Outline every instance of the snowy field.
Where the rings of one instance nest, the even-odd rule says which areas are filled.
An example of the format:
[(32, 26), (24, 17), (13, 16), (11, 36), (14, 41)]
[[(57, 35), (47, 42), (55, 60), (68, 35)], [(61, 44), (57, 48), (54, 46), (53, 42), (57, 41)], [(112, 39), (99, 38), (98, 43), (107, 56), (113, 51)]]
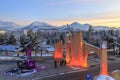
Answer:
[[(14, 54), (11, 56), (0, 56), (0, 60), (18, 60), (23, 56), (25, 55), (23, 54), (19, 54), (19, 58), (17, 55), (18, 54)], [(52, 54), (42, 54), (42, 57), (52, 57)], [(41, 57), (41, 54), (37, 54), (37, 57)], [(35, 56), (35, 54), (32, 54), (32, 56)]]

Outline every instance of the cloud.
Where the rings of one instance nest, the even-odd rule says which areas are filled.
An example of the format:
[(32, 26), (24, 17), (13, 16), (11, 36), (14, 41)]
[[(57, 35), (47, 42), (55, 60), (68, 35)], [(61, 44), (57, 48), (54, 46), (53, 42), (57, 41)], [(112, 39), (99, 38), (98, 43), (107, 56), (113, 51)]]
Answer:
[(109, 1), (110, 0), (64, 0), (63, 3), (65, 2), (66, 3), (83, 3), (81, 2), (89, 3), (93, 3), (93, 2), (97, 3), (101, 3)]
[(110, 0), (51, 0), (48, 4), (52, 5), (56, 5), (69, 4), (73, 4), (86, 3), (101, 3), (109, 1)]
[[(73, 22), (78, 22), (82, 24), (86, 24), (86, 23), (97, 26), (98, 25), (106, 26), (113, 27), (120, 27), (120, 22), (119, 24), (120, 20), (120, 16), (116, 16), (115, 15), (111, 16), (107, 16), (95, 17), (91, 18), (93, 17), (89, 18), (85, 18), (79, 19), (80, 18), (74, 19), (76, 18), (72, 19), (62, 19), (48, 20), (37, 20), (39, 21), (46, 22), (50, 24), (58, 26), (63, 25), (71, 24)], [(36, 20), (26, 20), (24, 21), (16, 21), (16, 23), (24, 25), (27, 25), (35, 21)]]
[(120, 22), (119, 24), (120, 20), (120, 16), (118, 15), (110, 15), (112, 16), (108, 15), (109, 16), (105, 15), (107, 16), (103, 15), (105, 16), (93, 17), (89, 18), (91, 17), (85, 18), (81, 18), (83, 19), (79, 18), (65, 19), (60, 19), (56, 20), (58, 19), (54, 20), (49, 20), (45, 22), (47, 22), (54, 25), (60, 25), (58, 26), (62, 25), (71, 24), (73, 22), (78, 22), (82, 24), (87, 24), (85, 23), (91, 24), (96, 26), (97, 25), (107, 26), (112, 27), (120, 27)]
[(109, 0), (68, 0), (66, 1), (78, 2), (105, 2)]

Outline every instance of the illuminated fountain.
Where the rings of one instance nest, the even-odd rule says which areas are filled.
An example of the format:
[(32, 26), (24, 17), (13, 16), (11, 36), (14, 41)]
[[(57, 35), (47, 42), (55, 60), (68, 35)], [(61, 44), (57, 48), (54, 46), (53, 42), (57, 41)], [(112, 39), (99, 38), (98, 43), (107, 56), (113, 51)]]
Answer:
[(62, 59), (63, 57), (63, 45), (61, 40), (56, 43), (55, 44), (55, 51), (53, 55), (53, 58), (56, 59)]
[(71, 37), (72, 35), (69, 31), (69, 34), (67, 34), (66, 39), (66, 60), (67, 64), (69, 64), (71, 60), (72, 55), (71, 54)]
[(66, 47), (67, 45), (66, 50), (66, 59), (67, 63), (71, 66), (74, 66), (86, 68), (88, 67), (88, 64), (87, 59), (90, 52), (93, 51), (100, 57), (100, 63), (101, 61), (100, 68), (101, 66), (100, 70), (100, 74), (105, 75), (109, 74), (106, 72), (108, 72), (107, 69), (107, 49), (106, 42), (103, 43), (101, 48), (97, 47), (87, 43), (84, 41), (83, 42), (82, 36), (82, 32), (77, 32), (77, 33), (73, 35), (72, 33), (69, 33), (69, 36), (66, 37)]
[[(108, 69), (107, 64), (107, 49), (106, 42), (103, 43), (101, 47), (102, 48), (99, 48), (90, 44), (89, 44), (84, 41), (83, 42), (82, 36), (82, 32), (80, 31), (75, 34), (69, 33), (67, 37), (66, 35), (66, 61), (69, 66), (74, 66), (78, 67), (87, 68), (88, 66), (88, 64), (87, 59), (90, 52), (93, 51), (99, 56), (101, 64), (100, 62), (100, 74), (102, 75), (106, 75), (108, 74), (107, 67)], [(59, 59), (63, 57), (63, 45), (61, 41), (60, 41), (56, 43), (55, 44), (55, 48), (54, 59), (56, 58), (58, 59), (59, 57)]]
[(82, 39), (82, 35), (81, 37), (82, 34), (78, 32), (73, 36), (72, 35), (71, 44), (71, 53), (72, 57), (69, 65), (72, 66), (77, 66), (82, 67), (83, 61), (83, 54), (82, 47), (83, 49), (82, 44), (83, 46)]

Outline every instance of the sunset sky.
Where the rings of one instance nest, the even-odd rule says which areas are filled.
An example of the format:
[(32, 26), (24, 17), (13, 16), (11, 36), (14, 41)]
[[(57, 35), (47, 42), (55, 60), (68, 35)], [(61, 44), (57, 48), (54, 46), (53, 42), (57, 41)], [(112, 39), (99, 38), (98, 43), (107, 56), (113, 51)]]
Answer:
[(98, 25), (103, 25), (113, 27), (120, 27), (120, 0), (0, 0), (0, 20), (5, 21), (10, 21), (15, 22), (21, 25), (25, 25), (35, 21), (46, 22), (50, 24), (57, 25), (69, 24), (73, 22), (78, 22), (82, 24), (89, 23), (87, 24)]

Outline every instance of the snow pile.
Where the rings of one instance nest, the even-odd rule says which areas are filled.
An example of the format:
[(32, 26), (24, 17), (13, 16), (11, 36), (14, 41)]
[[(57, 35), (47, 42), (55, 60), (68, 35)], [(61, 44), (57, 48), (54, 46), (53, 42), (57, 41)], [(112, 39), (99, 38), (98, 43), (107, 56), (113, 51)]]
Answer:
[(17, 60), (17, 57), (7, 56), (0, 56), (0, 60)]
[(115, 70), (112, 72), (119, 72), (120, 70)]
[(54, 47), (47, 47), (47, 49), (49, 52), (53, 52), (54, 51)]
[(120, 80), (120, 70), (114, 70), (113, 72), (112, 70), (111, 76), (116, 80)]
[(94, 79), (92, 80), (116, 80), (111, 77), (106, 75), (105, 75), (101, 75), (94, 77)]

